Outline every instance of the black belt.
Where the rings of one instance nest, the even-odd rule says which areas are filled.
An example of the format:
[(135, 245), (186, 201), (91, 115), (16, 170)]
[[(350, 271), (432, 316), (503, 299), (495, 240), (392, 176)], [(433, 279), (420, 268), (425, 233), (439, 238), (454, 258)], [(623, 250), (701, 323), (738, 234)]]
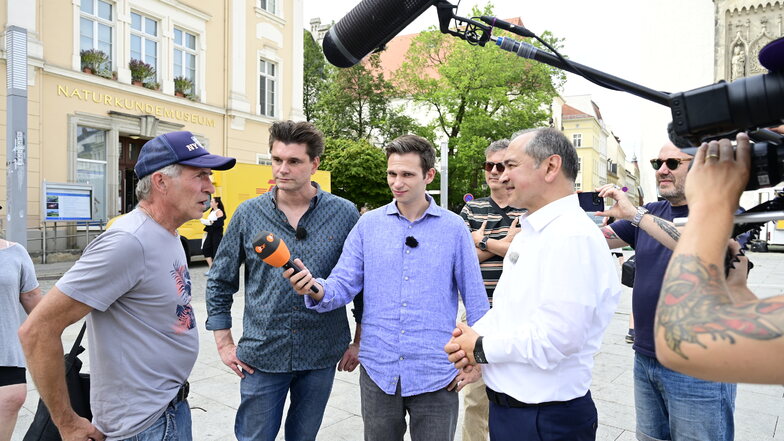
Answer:
[[(552, 401), (532, 404), (521, 402), (506, 394), (494, 391), (488, 387), (486, 388), (488, 399), (489, 401), (500, 406), (514, 408), (519, 408), (540, 407), (565, 404), (585, 397), (578, 397), (571, 400), (563, 401)], [(586, 396), (590, 396), (590, 391), (588, 391)]]
[(187, 380), (179, 389), (175, 397), (171, 400), (170, 405), (174, 405), (182, 401), (186, 400), (189, 394), (189, 383)]

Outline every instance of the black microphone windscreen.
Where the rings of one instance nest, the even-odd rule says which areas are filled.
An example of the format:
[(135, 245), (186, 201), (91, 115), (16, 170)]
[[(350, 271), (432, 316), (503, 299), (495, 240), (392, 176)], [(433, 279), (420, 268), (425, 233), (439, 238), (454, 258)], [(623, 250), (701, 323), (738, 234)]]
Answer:
[(331, 28), (324, 37), (323, 46), (324, 55), (329, 62), (338, 67), (346, 68), (354, 65), (371, 52), (387, 43), (429, 7), (438, 0), (363, 0)]
[(307, 233), (306, 229), (302, 226), (298, 226), (295, 233), (295, 236), (297, 240), (303, 240), (307, 237)]
[(690, 147), (694, 147), (692, 141), (685, 137), (678, 135), (675, 131), (672, 122), (669, 122), (667, 128), (668, 136), (670, 140), (674, 145), (680, 149), (685, 149)]

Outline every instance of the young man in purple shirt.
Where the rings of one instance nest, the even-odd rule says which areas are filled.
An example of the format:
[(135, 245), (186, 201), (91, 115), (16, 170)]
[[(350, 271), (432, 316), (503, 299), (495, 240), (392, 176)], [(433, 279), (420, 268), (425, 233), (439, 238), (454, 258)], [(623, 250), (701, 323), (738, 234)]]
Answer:
[[(454, 438), (458, 413), (458, 396), (455, 390), (476, 379), (453, 368), (441, 348), (450, 338), (456, 320), (459, 292), (466, 306), (468, 324), (474, 324), (489, 308), (488, 302), (472, 240), (462, 218), (437, 205), (426, 193), (426, 187), (434, 178), (435, 151), (428, 141), (418, 136), (406, 135), (393, 140), (385, 149), (388, 160), (387, 180), (395, 201), (362, 216), (347, 238), (339, 261), (327, 279), (314, 279), (306, 268), (294, 276), (291, 269), (284, 273), (299, 294), (307, 294), (305, 301), (307, 307), (324, 313), (347, 304), (360, 291), (364, 291), (363, 331), (359, 357), (362, 365), (360, 381), (365, 440), (402, 440), (406, 429), (406, 412), (410, 415), (411, 439), (450, 440)], [(314, 285), (318, 293), (309, 290)]]

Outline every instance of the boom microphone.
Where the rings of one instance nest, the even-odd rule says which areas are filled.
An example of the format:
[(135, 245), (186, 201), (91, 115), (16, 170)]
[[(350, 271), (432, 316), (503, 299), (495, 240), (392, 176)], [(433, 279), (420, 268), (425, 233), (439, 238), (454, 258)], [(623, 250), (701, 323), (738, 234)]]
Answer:
[[(295, 264), (291, 258), (290, 252), (284, 241), (270, 232), (265, 231), (261, 231), (254, 239), (252, 243), (254, 250), (264, 262), (274, 267), (282, 267), (285, 269), (294, 269), (294, 274), (299, 273), (302, 269)], [(317, 287), (311, 285), (311, 289), (314, 293), (318, 293)]]
[(363, 0), (329, 30), (323, 41), (323, 49), (326, 59), (332, 64), (338, 67), (347, 68), (356, 64), (367, 55), (385, 44), (438, 0)]

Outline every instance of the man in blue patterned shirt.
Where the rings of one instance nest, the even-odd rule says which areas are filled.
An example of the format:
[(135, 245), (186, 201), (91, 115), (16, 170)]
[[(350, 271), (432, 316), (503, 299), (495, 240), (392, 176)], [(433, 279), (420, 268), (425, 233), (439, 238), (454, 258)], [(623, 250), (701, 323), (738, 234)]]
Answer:
[[(410, 418), (412, 440), (450, 441), (454, 438), (458, 413), (458, 396), (455, 390), (476, 379), (452, 367), (441, 348), (450, 338), (456, 320), (459, 290), (466, 306), (468, 323), (474, 323), (489, 309), (488, 302), (472, 240), (463, 220), (457, 215), (437, 206), (424, 190), (434, 177), (435, 151), (428, 141), (418, 136), (406, 135), (393, 140), (385, 149), (388, 160), (387, 181), (395, 200), (387, 205), (364, 214), (348, 236), (339, 261), (327, 279), (318, 278), (318, 272), (305, 270), (293, 276), (290, 270), (284, 272), (299, 294), (306, 294), (305, 303), (308, 308), (328, 314), (348, 303), (360, 291), (364, 292), (363, 334), (359, 357), (361, 362), (360, 382), (365, 439), (376, 441), (402, 441), (406, 428), (406, 411)], [(318, 294), (309, 291), (311, 286), (316, 286)]]
[[(349, 346), (350, 335), (345, 308), (338, 308), (327, 314), (319, 314), (305, 308), (284, 279), (280, 277), (281, 270), (265, 264), (253, 251), (252, 240), (261, 230), (270, 231), (285, 241), (293, 256), (301, 257), (318, 276), (328, 276), (338, 260), (346, 237), (360, 216), (351, 202), (323, 191), (311, 179), (319, 165), (324, 146), (322, 135), (312, 124), (305, 122), (280, 121), (271, 126), (269, 138), (273, 172), (276, 184), (270, 192), (242, 203), (235, 212), (216, 255), (207, 285), (207, 329), (213, 330), (221, 360), (241, 378), (241, 400), (235, 423), (235, 434), (238, 440), (273, 441), (279, 431), (286, 395), (290, 391), (291, 403), (285, 423), (286, 440), (315, 440), (333, 384), (336, 364), (340, 361), (339, 368), (351, 371), (358, 365), (359, 319), (355, 342)], [(235, 346), (231, 331), (231, 309), (233, 296), (239, 289), (239, 270), (244, 262), (245, 303), (242, 338)]]

